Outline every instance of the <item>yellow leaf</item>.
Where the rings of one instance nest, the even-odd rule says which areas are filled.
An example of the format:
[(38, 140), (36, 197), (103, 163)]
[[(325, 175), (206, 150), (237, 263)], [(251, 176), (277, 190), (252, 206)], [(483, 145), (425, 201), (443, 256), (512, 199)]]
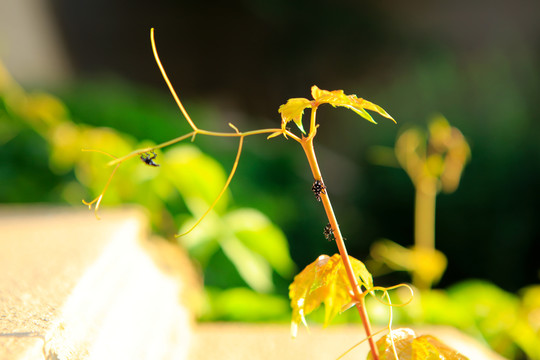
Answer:
[(367, 120), (376, 124), (376, 123), (371, 116), (366, 110), (374, 111), (385, 117), (390, 119), (395, 122), (395, 121), (384, 109), (379, 106), (364, 99), (359, 98), (355, 95), (348, 95), (344, 94), (343, 90), (339, 90), (329, 91), (320, 89), (316, 86), (313, 86), (311, 90), (314, 100), (319, 104), (328, 103), (335, 107), (338, 106), (345, 107), (355, 112)]
[[(379, 360), (392, 360), (396, 359), (396, 355), (401, 360), (467, 360), (469, 359), (457, 351), (449, 347), (433, 336), (429, 335), (416, 336), (415, 332), (412, 329), (404, 328), (392, 330), (392, 331), (378, 340), (376, 344), (379, 354)], [(370, 351), (367, 359), (370, 360), (374, 359)]]
[(315, 84), (311, 89), (311, 92), (313, 99), (320, 103), (330, 103), (334, 104), (343, 103), (347, 103), (348, 99), (347, 95), (345, 95), (343, 90), (337, 90), (331, 91), (319, 89)]
[(311, 102), (304, 98), (293, 98), (288, 100), (286, 104), (281, 105), (278, 111), (282, 117), (282, 127), (284, 128), (287, 123), (292, 120), (303, 133), (305, 133), (302, 123), (302, 117), (303, 113), (306, 108), (311, 108)]
[(396, 123), (395, 119), (390, 115), (381, 107), (371, 102), (364, 99), (358, 99), (361, 100), (361, 105), (364, 109), (377, 112), (378, 114), (391, 120), (395, 123)]
[[(325, 308), (325, 317), (324, 326), (327, 326), (331, 321), (342, 309), (346, 305), (351, 303), (351, 298), (350, 294), (352, 289), (340, 255), (336, 254), (331, 257), (324, 255), (319, 256), (316, 261), (310, 264), (301, 272), (296, 276), (289, 288), (289, 295), (291, 300), (292, 314), (292, 325), (291, 330), (293, 338), (296, 336), (297, 326), (301, 322), (307, 327), (305, 316), (315, 310), (324, 302)], [(349, 256), (354, 274), (360, 278), (360, 284), (370, 290), (373, 286), (372, 277), (362, 262), (354, 258)]]
[(375, 120), (371, 116), (367, 110), (373, 111), (395, 122), (395, 120), (381, 107), (364, 99), (359, 98), (355, 95), (347, 95), (341, 90), (328, 91), (320, 89), (314, 85), (311, 89), (311, 93), (313, 97), (313, 102), (303, 98), (293, 98), (288, 100), (287, 103), (280, 106), (279, 111), (282, 117), (282, 128), (285, 129), (286, 125), (289, 121), (294, 121), (300, 130), (305, 133), (302, 123), (302, 116), (305, 109), (322, 104), (330, 104), (335, 107), (339, 106), (347, 108), (355, 112), (367, 120), (376, 124)]

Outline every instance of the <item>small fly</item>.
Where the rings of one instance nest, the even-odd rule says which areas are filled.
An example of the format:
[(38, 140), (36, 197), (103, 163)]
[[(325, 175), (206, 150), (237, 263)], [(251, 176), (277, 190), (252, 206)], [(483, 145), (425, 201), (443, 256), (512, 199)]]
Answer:
[[(154, 162), (154, 159), (156, 159), (157, 155), (153, 150), (150, 154), (145, 153), (141, 154), (140, 159), (146, 164), (150, 166), (159, 167), (160, 165)], [(152, 155), (152, 156), (150, 155), (151, 153)]]

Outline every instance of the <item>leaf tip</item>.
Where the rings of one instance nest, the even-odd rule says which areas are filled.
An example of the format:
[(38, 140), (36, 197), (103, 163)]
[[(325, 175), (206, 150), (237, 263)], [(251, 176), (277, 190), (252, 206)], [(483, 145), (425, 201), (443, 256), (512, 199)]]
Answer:
[[(271, 134), (267, 137), (267, 140), (278, 136), (282, 134), (282, 132), (277, 131), (279, 132), (275, 132)], [(285, 135), (284, 132), (283, 134)]]

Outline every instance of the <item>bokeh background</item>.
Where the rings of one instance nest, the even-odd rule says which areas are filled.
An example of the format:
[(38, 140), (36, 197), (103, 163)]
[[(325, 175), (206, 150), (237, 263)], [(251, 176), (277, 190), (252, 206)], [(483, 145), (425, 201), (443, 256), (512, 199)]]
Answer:
[[(126, 147), (144, 142), (157, 143), (190, 132), (157, 70), (150, 48), (149, 29), (154, 26), (159, 54), (175, 87), (195, 121), (204, 129), (225, 131), (230, 121), (242, 130), (280, 126), (278, 107), (292, 97), (309, 97), (310, 86), (356, 94), (384, 107), (398, 121), (397, 125), (380, 117), (376, 126), (343, 109), (320, 108), (317, 153), (350, 254), (360, 259), (368, 259), (371, 243), (384, 237), (407, 247), (413, 243), (414, 186), (401, 168), (378, 162), (377, 149), (393, 147), (396, 137), (406, 128), (426, 125), (435, 114), (442, 114), (465, 135), (473, 154), (455, 193), (437, 196), (436, 247), (448, 257), (448, 267), (437, 287), (443, 289), (467, 279), (483, 279), (512, 294), (539, 281), (540, 228), (537, 223), (540, 212), (540, 117), (537, 110), (540, 93), (540, 4), (537, 0), (453, 1), (268, 1), (256, 0), (217, 2), (117, 0), (84, 2), (61, 0), (3, 0), (0, 6), (0, 58), (15, 81), (27, 91), (44, 91), (55, 96), (64, 106), (71, 121), (80, 125), (112, 128), (128, 138)], [(231, 187), (231, 207), (255, 207), (285, 234), (293, 261), (300, 270), (322, 253), (334, 254), (335, 244), (324, 239), (322, 231), (326, 222), (322, 206), (313, 200), (311, 175), (299, 145), (291, 141), (251, 137), (246, 140), (244, 153)], [(51, 141), (32, 125), (16, 125), (2, 125), (0, 175), (0, 201), (4, 203), (25, 202), (80, 203), (80, 198), (100, 193), (78, 184), (81, 174), (67, 166), (62, 169), (50, 163)], [(236, 154), (237, 142), (200, 136), (194, 144), (229, 172)], [(171, 238), (182, 222), (178, 217), (155, 222), (155, 231)], [(224, 279), (209, 272), (206, 279), (217, 286), (242, 286), (242, 277)], [(393, 273), (377, 280), (386, 285), (409, 280), (407, 273)], [(278, 275), (276, 292), (285, 298), (290, 277)], [(165, 207), (175, 216), (187, 211), (180, 198)], [(144, 185), (132, 193), (151, 203), (152, 188)], [(102, 205), (136, 201), (138, 197), (113, 196)], [(94, 178), (98, 190), (106, 178)], [(222, 262), (216, 260), (214, 267), (219, 270)]]

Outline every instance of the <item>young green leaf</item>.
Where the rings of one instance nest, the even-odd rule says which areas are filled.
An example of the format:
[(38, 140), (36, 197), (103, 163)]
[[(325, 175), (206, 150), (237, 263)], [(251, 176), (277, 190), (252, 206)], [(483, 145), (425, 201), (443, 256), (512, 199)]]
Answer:
[(281, 105), (278, 111), (282, 117), (282, 128), (285, 129), (286, 125), (289, 121), (294, 121), (298, 128), (305, 134), (305, 131), (302, 124), (302, 116), (305, 109), (315, 107), (321, 104), (329, 104), (335, 107), (339, 106), (347, 108), (355, 112), (367, 120), (376, 124), (376, 122), (368, 112), (367, 110), (373, 111), (395, 122), (395, 120), (381, 107), (364, 99), (359, 98), (355, 95), (347, 95), (341, 90), (328, 91), (320, 89), (314, 85), (311, 89), (311, 93), (314, 100), (313, 101), (303, 98), (293, 98), (288, 100), (286, 104)]
[(287, 101), (287, 103), (280, 106), (278, 111), (282, 117), (282, 128), (285, 128), (286, 124), (290, 121), (294, 121), (298, 128), (305, 134), (305, 131), (302, 124), (302, 117), (303, 113), (306, 108), (311, 108), (311, 103), (308, 99), (302, 98), (292, 98)]
[(371, 116), (366, 110), (374, 111), (387, 118), (395, 122), (395, 121), (384, 109), (379, 106), (364, 99), (360, 98), (353, 94), (349, 95), (344, 94), (343, 90), (339, 90), (329, 91), (320, 89), (316, 86), (313, 86), (311, 90), (313, 98), (317, 104), (321, 104), (328, 103), (335, 107), (339, 106), (341, 107), (345, 107), (355, 112), (367, 120), (376, 124), (376, 123)]
[[(401, 360), (431, 359), (444, 360), (467, 360), (468, 358), (446, 345), (436, 338), (430, 335), (417, 336), (413, 330), (408, 328), (400, 328), (392, 331), (378, 340), (376, 344), (379, 352), (379, 360), (393, 360), (397, 358)], [(367, 360), (373, 360), (371, 352), (368, 355)]]
[[(318, 308), (323, 302), (325, 306), (325, 317), (324, 326), (327, 326), (331, 321), (346, 305), (351, 303), (351, 287), (341, 258), (339, 254), (335, 254), (331, 257), (324, 255), (319, 256), (316, 261), (310, 264), (301, 272), (296, 276), (289, 288), (289, 295), (291, 300), (292, 314), (291, 334), (294, 338), (296, 336), (298, 324), (301, 322), (307, 327), (305, 316)], [(360, 284), (368, 289), (373, 287), (372, 277), (362, 262), (349, 256), (355, 275), (361, 279)]]

